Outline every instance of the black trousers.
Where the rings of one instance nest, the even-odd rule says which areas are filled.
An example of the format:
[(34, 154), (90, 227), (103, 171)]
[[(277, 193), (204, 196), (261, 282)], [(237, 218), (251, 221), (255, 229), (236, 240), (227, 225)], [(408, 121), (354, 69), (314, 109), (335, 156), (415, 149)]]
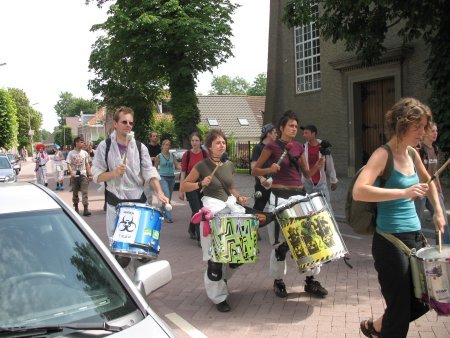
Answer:
[[(192, 215), (191, 217), (199, 211), (203, 206), (201, 199), (202, 195), (198, 189), (191, 192), (186, 192), (186, 197), (189, 203), (189, 205), (191, 209)], [(195, 224), (191, 222), (190, 223), (188, 228), (188, 232), (196, 235), (196, 238), (199, 242), (200, 238), (200, 227), (199, 223)]]
[[(403, 251), (379, 234), (375, 233), (373, 239), (372, 248), (372, 252), (375, 262), (375, 268), (378, 273), (378, 279), (381, 287), (381, 291), (386, 303), (386, 308), (383, 316), (381, 333), (380, 338), (399, 338), (406, 337), (409, 329), (409, 322), (413, 321), (420, 317), (428, 311), (428, 307), (415, 298), (414, 293), (409, 258)], [(405, 233), (393, 234), (409, 247), (419, 249), (425, 246), (424, 236), (419, 232), (409, 232)]]
[(263, 195), (259, 198), (255, 198), (253, 209), (255, 209), (259, 211), (264, 211), (264, 209), (267, 203), (270, 199), (271, 190), (270, 189), (268, 190), (264, 188), (261, 184), (255, 184), (254, 189), (255, 187), (255, 192), (259, 191)]

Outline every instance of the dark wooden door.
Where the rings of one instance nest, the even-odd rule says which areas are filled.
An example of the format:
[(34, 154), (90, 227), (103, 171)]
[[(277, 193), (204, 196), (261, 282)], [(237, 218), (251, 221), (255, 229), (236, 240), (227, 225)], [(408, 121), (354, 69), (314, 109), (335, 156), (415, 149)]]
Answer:
[(384, 129), (384, 115), (389, 108), (395, 103), (395, 87), (393, 78), (390, 78), (362, 83), (361, 86), (361, 97), (362, 129), (362, 138), (363, 164), (367, 163), (368, 160), (373, 151), (385, 142)]

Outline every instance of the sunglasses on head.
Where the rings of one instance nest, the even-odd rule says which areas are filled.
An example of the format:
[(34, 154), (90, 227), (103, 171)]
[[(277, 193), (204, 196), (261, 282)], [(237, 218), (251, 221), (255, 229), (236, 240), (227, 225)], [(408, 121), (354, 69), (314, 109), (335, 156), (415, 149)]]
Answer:
[(131, 121), (124, 120), (119, 122), (122, 123), (124, 125), (130, 124), (128, 125), (132, 126), (135, 124)]

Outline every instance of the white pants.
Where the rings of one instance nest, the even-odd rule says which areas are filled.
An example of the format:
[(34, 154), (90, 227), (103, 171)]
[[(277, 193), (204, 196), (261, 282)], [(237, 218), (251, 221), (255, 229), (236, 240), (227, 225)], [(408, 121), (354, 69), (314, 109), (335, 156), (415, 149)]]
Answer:
[[(275, 251), (281, 244), (286, 242), (286, 240), (280, 226), (278, 239), (278, 243), (275, 243), (275, 221), (267, 225), (268, 235), (270, 244), (272, 247), (269, 263), (269, 267), (270, 275), (275, 279), (283, 279), (286, 273), (286, 260), (279, 261), (277, 260)], [(276, 201), (278, 205), (282, 205), (293, 199), (303, 199), (305, 196), (299, 195), (290, 197), (290, 199), (279, 198), (276, 200), (276, 196), (271, 193), (269, 204), (269, 209), (272, 213), (276, 206)], [(319, 274), (321, 265), (317, 265), (312, 269), (304, 272), (305, 276), (314, 276)]]
[[(215, 304), (221, 303), (228, 297), (229, 293), (227, 285), (227, 280), (229, 280), (237, 268), (230, 268), (230, 264), (222, 264), (222, 278), (218, 281), (211, 281), (207, 275), (207, 271), (205, 271), (204, 278), (204, 283), (206, 292), (209, 299)], [(228, 200), (224, 202), (214, 198), (204, 196), (202, 199), (203, 206), (211, 211), (212, 216), (220, 212), (224, 213), (228, 212), (232, 214), (235, 213), (245, 213), (245, 208), (237, 204), (235, 196), (229, 196)], [(203, 221), (200, 225), (200, 236), (203, 258), (204, 261), (208, 261), (211, 257), (211, 235), (203, 236)]]

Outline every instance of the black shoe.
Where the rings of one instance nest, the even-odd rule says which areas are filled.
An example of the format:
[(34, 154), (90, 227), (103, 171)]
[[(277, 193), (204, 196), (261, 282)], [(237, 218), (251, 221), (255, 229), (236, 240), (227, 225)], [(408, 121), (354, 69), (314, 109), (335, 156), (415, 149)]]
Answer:
[(277, 297), (283, 298), (287, 297), (287, 293), (285, 284), (283, 280), (281, 279), (275, 279), (274, 282), (274, 291)]
[(312, 278), (308, 278), (307, 277), (306, 282), (304, 289), (307, 292), (313, 295), (324, 298), (328, 293), (328, 292), (325, 288), (321, 286), (320, 282), (317, 281)]
[(231, 309), (229, 305), (226, 301), (225, 299), (223, 302), (216, 304), (216, 307), (219, 312), (229, 312)]
[(196, 239), (196, 234), (195, 233), (189, 232), (189, 235), (190, 239), (194, 239), (192, 240)]

